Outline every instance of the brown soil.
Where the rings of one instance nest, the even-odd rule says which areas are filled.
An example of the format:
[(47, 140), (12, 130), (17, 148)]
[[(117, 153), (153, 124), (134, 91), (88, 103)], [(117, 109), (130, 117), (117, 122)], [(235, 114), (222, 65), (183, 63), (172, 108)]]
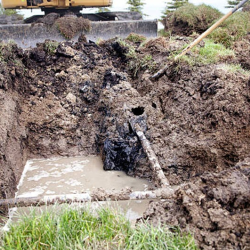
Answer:
[(36, 23), (43, 23), (48, 27), (52, 26), (56, 26), (57, 28), (64, 37), (68, 39), (72, 39), (78, 32), (83, 31), (90, 31), (91, 29), (91, 23), (89, 20), (82, 17), (77, 17), (76, 15), (72, 14), (67, 15), (60, 17), (60, 14), (56, 13), (49, 13), (43, 17), (36, 20)]
[[(114, 40), (103, 42), (100, 46), (84, 41), (74, 44), (68, 42), (60, 43), (54, 54), (50, 49), (51, 41), (39, 44), (36, 48), (24, 51), (13, 45), (2, 45), (0, 79), (0, 102), (1, 114), (0, 119), (1, 151), (0, 159), (1, 173), (0, 177), (1, 191), (0, 198), (13, 198), (26, 158), (41, 157), (49, 157), (59, 155), (67, 156), (97, 154), (102, 153), (105, 169), (122, 169), (129, 174), (150, 178), (152, 175), (145, 155), (129, 121), (139, 122), (151, 144), (165, 173), (171, 184), (184, 184), (175, 192), (176, 199), (160, 202), (152, 202), (144, 217), (155, 223), (162, 222), (191, 231), (201, 249), (250, 249), (250, 191), (249, 170), (250, 135), (249, 118), (250, 100), (249, 79), (240, 73), (228, 73), (217, 65), (191, 67), (183, 64), (169, 68), (166, 74), (156, 82), (150, 82), (151, 71), (166, 62), (166, 56), (183, 46), (185, 38), (169, 41), (161, 38), (148, 42), (142, 50), (136, 45), (137, 73), (127, 66), (134, 59), (126, 56), (128, 49), (120, 45)], [(244, 42), (235, 44), (237, 59), (247, 69), (248, 59), (245, 55)], [(155, 67), (144, 65), (138, 66), (138, 59), (143, 59), (148, 54), (152, 55)]]
[(235, 42), (233, 48), (237, 56), (236, 57), (236, 63), (237, 63), (241, 64), (244, 69), (250, 70), (250, 34), (243, 39), (243, 40)]
[(61, 33), (62, 34), (68, 39), (72, 39), (78, 32), (83, 31), (89, 31), (91, 28), (91, 24), (89, 20), (81, 17), (71, 16), (65, 16), (56, 20), (55, 24), (58, 28)]
[[(208, 7), (204, 5), (197, 6), (191, 5), (187, 5), (187, 7), (182, 7), (180, 11), (168, 13), (166, 17), (161, 20), (161, 21), (164, 26), (164, 30), (167, 32), (171, 32), (172, 35), (182, 35), (188, 36), (194, 33), (198, 33), (200, 34), (207, 30), (214, 22), (215, 20), (220, 19), (221, 15), (219, 11), (213, 10)], [(183, 15), (184, 12), (187, 15)]]
[(250, 207), (249, 209), (250, 195), (249, 179), (250, 175), (250, 164), (249, 159), (244, 162), (240, 163), (234, 168), (225, 170), (218, 173), (205, 173), (198, 179), (191, 183), (185, 185), (177, 190), (175, 199), (162, 202), (152, 202), (144, 215), (144, 219), (150, 220), (156, 225), (160, 223), (179, 227), (188, 231), (191, 231), (198, 242), (201, 249), (250, 249)]

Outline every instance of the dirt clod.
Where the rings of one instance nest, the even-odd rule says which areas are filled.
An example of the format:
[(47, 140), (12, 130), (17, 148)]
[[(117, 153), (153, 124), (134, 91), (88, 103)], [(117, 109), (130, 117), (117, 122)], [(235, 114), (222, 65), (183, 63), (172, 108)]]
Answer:
[(91, 24), (89, 20), (81, 17), (71, 16), (65, 16), (56, 20), (55, 24), (56, 24), (59, 30), (65, 37), (65, 38), (72, 39), (78, 32), (83, 31), (89, 31), (91, 28)]

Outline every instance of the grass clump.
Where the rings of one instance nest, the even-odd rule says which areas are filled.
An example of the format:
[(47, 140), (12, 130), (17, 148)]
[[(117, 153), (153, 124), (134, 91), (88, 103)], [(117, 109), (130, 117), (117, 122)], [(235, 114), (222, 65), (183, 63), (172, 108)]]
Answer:
[(235, 13), (226, 20), (222, 25), (222, 27), (226, 28), (228, 31), (230, 35), (234, 37), (234, 40), (238, 40), (244, 37), (249, 31), (250, 33), (250, 13), (248, 12), (244, 12), (240, 11), (242, 12), (237, 12)]
[(18, 14), (17, 10), (13, 9), (4, 9), (1, 3), (0, 4), (0, 15), (13, 16), (13, 15), (16, 16), (17, 19), (19, 20), (23, 20), (23, 15)]
[(171, 232), (167, 229), (160, 227), (154, 227), (147, 224), (142, 224), (134, 228), (131, 227), (129, 221), (122, 215), (114, 210), (101, 208), (94, 214), (88, 210), (65, 207), (58, 212), (58, 208), (52, 211), (46, 211), (39, 215), (33, 212), (29, 216), (23, 217), (19, 223), (11, 226), (10, 231), (3, 234), (1, 239), (2, 243), (0, 249), (14, 249), (18, 250), (35, 249), (39, 250), (56, 249), (139, 249), (152, 250), (156, 249), (160, 250), (167, 249), (182, 249), (191, 250), (198, 249), (195, 244), (193, 237), (189, 234), (183, 234), (179, 231)]
[[(165, 27), (165, 31), (180, 35), (190, 35), (194, 32), (201, 33), (205, 31), (217, 21), (222, 15), (218, 10), (204, 4), (196, 6), (192, 4), (186, 4), (170, 14), (162, 21)], [(240, 11), (235, 13), (222, 23), (220, 27), (213, 31), (208, 37), (216, 43), (222, 43), (225, 47), (230, 48), (234, 42), (240, 40), (250, 32), (250, 12), (244, 12)]]
[(185, 35), (189, 35), (195, 32), (199, 33), (203, 32), (216, 20), (222, 16), (221, 12), (214, 8), (210, 6), (203, 4), (196, 6), (192, 4), (188, 3), (177, 9), (177, 10), (170, 14), (162, 21), (166, 31), (171, 30), (174, 34)]
[(230, 48), (232, 46), (234, 38), (233, 40), (233, 38), (229, 33), (227, 29), (220, 27), (216, 29), (209, 35), (209, 38), (213, 40), (215, 43), (219, 43), (224, 45), (226, 48)]
[(47, 53), (51, 55), (54, 55), (55, 54), (59, 44), (59, 42), (55, 41), (46, 40), (44, 44), (44, 48)]
[[(156, 66), (156, 64), (154, 60), (153, 59), (152, 55), (148, 54), (143, 55), (139, 54), (135, 47), (129, 43), (125, 40), (119, 39), (118, 42), (121, 46), (127, 49), (127, 53), (125, 54), (127, 61), (127, 65), (128, 69), (132, 74), (133, 77), (137, 77), (139, 71), (148, 69), (151, 72), (153, 72)], [(140, 46), (145, 46), (145, 44), (143, 44)]]
[(192, 50), (193, 54), (192, 55), (188, 55), (182, 56), (179, 60), (187, 62), (188, 64), (192, 66), (197, 65), (205, 65), (212, 64), (216, 63), (220, 61), (224, 61), (235, 56), (234, 51), (225, 47), (224, 45), (215, 43), (211, 40), (209, 39), (205, 39), (205, 43), (204, 47), (196, 47)]
[(91, 22), (87, 19), (85, 19), (81, 17), (78, 18), (74, 16), (65, 16), (56, 20), (55, 24), (56, 24), (58, 29), (64, 37), (68, 39), (72, 39), (78, 32), (84, 31), (84, 32), (92, 30), (91, 29)]
[(234, 41), (237, 41), (241, 39), (245, 36), (250, 32), (250, 13), (248, 12), (244, 12), (240, 11), (242, 12), (237, 12), (235, 13), (226, 20), (225, 21), (221, 26), (221, 27), (216, 29), (215, 31), (211, 33), (209, 37), (215, 42), (220, 43), (227, 47), (231, 47)]
[(172, 18), (177, 20), (175, 21), (181, 21), (188, 24), (188, 26), (192, 27), (192, 28), (204, 30), (205, 29), (212, 24), (214, 20), (215, 20), (221, 16), (221, 14), (217, 9), (213, 8), (210, 6), (203, 4), (196, 6), (192, 4), (188, 4), (176, 10)]
[(146, 41), (146, 37), (135, 33), (130, 33), (126, 39), (127, 40), (134, 43), (141, 43)]
[(12, 63), (12, 62), (17, 60), (21, 62), (20, 58), (17, 56), (17, 52), (18, 48), (15, 42), (11, 40), (7, 42), (1, 42), (0, 40), (0, 61), (7, 64), (8, 63)]
[(166, 31), (165, 29), (162, 29), (158, 30), (158, 36), (163, 37), (171, 37), (171, 31)]

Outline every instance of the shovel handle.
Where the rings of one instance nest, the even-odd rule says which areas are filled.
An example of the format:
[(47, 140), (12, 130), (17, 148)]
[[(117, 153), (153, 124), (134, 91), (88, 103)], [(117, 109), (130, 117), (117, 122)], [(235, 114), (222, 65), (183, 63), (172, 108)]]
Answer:
[(234, 13), (245, 4), (248, 0), (244, 0), (240, 2), (232, 11), (232, 13)]

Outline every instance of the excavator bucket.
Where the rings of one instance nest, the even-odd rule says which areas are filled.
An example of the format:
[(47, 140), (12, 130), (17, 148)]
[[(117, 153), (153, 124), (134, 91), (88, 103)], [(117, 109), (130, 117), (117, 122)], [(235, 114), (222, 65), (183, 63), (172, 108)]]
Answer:
[[(135, 20), (91, 21), (90, 20), (88, 25), (82, 23), (85, 17), (81, 17), (65, 16), (63, 21), (50, 24), (48, 17), (46, 22), (42, 21), (33, 23), (13, 24), (0, 24), (0, 40), (5, 41), (14, 40), (21, 48), (35, 47), (37, 43), (43, 42), (47, 39), (54, 40), (59, 42), (67, 40), (73, 41), (77, 41), (81, 35), (85, 35), (86, 39), (96, 42), (100, 39), (105, 40), (116, 37), (125, 38), (131, 33), (136, 33), (148, 37), (157, 37), (157, 20)], [(70, 34), (64, 34), (70, 29), (72, 29), (72, 19), (74, 23), (76, 19), (80, 20), (81, 24), (75, 23), (76, 29), (73, 26), (73, 30)], [(60, 29), (60, 25), (65, 26), (64, 31)], [(77, 30), (81, 25), (85, 27), (81, 30)]]

